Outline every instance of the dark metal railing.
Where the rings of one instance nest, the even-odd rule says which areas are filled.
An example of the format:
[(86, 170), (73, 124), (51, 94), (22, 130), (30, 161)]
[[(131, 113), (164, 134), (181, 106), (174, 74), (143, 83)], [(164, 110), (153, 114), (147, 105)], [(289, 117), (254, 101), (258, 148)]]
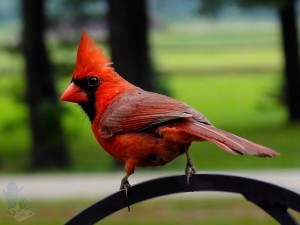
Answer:
[(187, 184), (185, 175), (170, 176), (147, 181), (130, 187), (129, 192), (129, 198), (126, 198), (124, 191), (119, 191), (97, 202), (83, 211), (66, 223), (66, 225), (89, 225), (94, 224), (109, 215), (119, 210), (139, 202), (149, 199), (161, 196), (178, 193), (201, 191), (210, 191), (229, 192), (239, 194), (243, 196), (249, 201), (255, 204), (283, 225), (296, 225), (298, 224), (296, 220), (288, 211), (288, 209), (292, 209), (300, 213), (300, 195), (297, 193), (277, 185), (254, 179), (235, 175), (211, 173), (197, 173), (192, 176), (189, 184)]

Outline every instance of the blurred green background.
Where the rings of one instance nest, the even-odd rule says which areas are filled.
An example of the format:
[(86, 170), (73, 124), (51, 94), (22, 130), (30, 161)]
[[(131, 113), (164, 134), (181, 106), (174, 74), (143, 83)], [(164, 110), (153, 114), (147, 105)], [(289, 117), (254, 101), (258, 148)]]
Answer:
[[(282, 44), (281, 24), (278, 18), (278, 6), (261, 4), (261, 0), (249, 5), (234, 4), (230, 1), (211, 1), (220, 7), (210, 7), (209, 1), (165, 0), (148, 0), (146, 7), (149, 25), (148, 34), (149, 54), (155, 77), (155, 90), (168, 94), (190, 105), (204, 114), (216, 126), (266, 146), (276, 149), (281, 153), (280, 157), (269, 159), (244, 156), (232, 156), (210, 143), (194, 143), (191, 148), (191, 154), (198, 170), (287, 169), (300, 167), (300, 117), (291, 121), (286, 97), (285, 64), (284, 50)], [(89, 119), (76, 104), (62, 103), (54, 110), (61, 118), (67, 160), (66, 164), (50, 164), (32, 167), (34, 143), (29, 120), (30, 110), (26, 96), (26, 61), (22, 52), (22, 32), (24, 25), (21, 8), (30, 1), (12, 1), (6, 0), (1, 2), (0, 34), (0, 166), (2, 175), (47, 172), (55, 173), (66, 172), (106, 172), (116, 170), (116, 165), (110, 156), (99, 147), (92, 133)], [(43, 35), (47, 50), (47, 56), (52, 64), (56, 91), (58, 97), (70, 81), (76, 58), (77, 46), (81, 33), (84, 28), (93, 36), (109, 56), (112, 47), (108, 41), (110, 30), (106, 15), (112, 1), (82, 1), (54, 0), (45, 2), (44, 10), (46, 21)], [(207, 215), (199, 221), (195, 220), (201, 216), (190, 210), (189, 215), (182, 213), (187, 217), (167, 221), (163, 220), (161, 224), (181, 224), (188, 221), (206, 224), (230, 224), (238, 222), (245, 224), (273, 224), (266, 216), (255, 216), (257, 211), (228, 219), (223, 211), (231, 207), (247, 209), (243, 201), (225, 200), (219, 204), (217, 200), (203, 202), (197, 206), (206, 210), (201, 213)], [(66, 217), (65, 211), (70, 216), (89, 204), (79, 202), (37, 203), (37, 215), (27, 224), (55, 224), (46, 222), (44, 218), (57, 216), (57, 222)], [(165, 201), (158, 209), (153, 203), (140, 206), (137, 210), (137, 217), (127, 224), (139, 224), (141, 219), (152, 222), (153, 216), (143, 216), (147, 214), (156, 215), (164, 206), (166, 212), (159, 215), (163, 218), (171, 217), (179, 212), (186, 209), (180, 205), (187, 205), (193, 209), (196, 203), (180, 200), (171, 202)], [(170, 170), (183, 171), (186, 159), (182, 156), (159, 170)], [(120, 219), (126, 224), (124, 220), (129, 215), (121, 214), (116, 217), (117, 222), (112, 219), (106, 224), (117, 224)], [(4, 224), (15, 224), (8, 215)], [(215, 218), (214, 210), (222, 213)], [(58, 212), (49, 210), (58, 206)], [(43, 153), (52, 156), (51, 151)]]

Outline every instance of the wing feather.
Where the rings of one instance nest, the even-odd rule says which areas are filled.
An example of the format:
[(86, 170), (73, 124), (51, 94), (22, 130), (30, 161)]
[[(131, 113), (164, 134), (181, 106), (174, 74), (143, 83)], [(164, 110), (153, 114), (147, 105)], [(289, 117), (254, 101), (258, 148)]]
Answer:
[(210, 124), (210, 122), (201, 114), (197, 112), (191, 107), (172, 98), (162, 95), (137, 89), (137, 90), (127, 92), (116, 98), (106, 109), (103, 113), (99, 122), (100, 128), (100, 133), (103, 138), (107, 138), (117, 133), (133, 131), (145, 129), (155, 125), (176, 119), (193, 117), (198, 121), (202, 121), (203, 123)]
[(255, 143), (243, 138), (233, 134), (206, 124), (200, 123), (190, 122), (189, 126), (179, 127), (184, 131), (188, 133), (196, 136), (202, 139), (212, 142), (220, 147), (226, 151), (233, 154), (239, 154), (244, 155), (242, 154), (254, 155), (262, 157), (270, 157), (278, 155), (276, 151), (261, 145)]

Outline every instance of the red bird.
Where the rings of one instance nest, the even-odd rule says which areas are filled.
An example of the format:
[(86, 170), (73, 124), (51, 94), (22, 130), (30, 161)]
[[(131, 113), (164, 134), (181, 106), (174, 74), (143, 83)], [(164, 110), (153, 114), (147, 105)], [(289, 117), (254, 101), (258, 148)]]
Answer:
[(95, 43), (87, 33), (83, 32), (79, 45), (76, 64), (71, 83), (61, 96), (61, 100), (78, 103), (88, 116), (92, 124), (92, 130), (98, 142), (112, 157), (125, 164), (126, 176), (122, 179), (120, 189), (125, 189), (126, 193), (129, 187), (128, 177), (133, 174), (136, 167), (163, 166), (182, 154), (186, 154), (187, 160), (185, 172), (189, 183), (189, 178), (196, 170), (189, 154), (189, 147), (193, 141), (209, 141), (217, 145), (226, 151), (233, 154), (246, 154), (264, 157), (271, 157), (279, 154), (275, 151), (214, 127), (204, 116), (191, 107), (172, 98), (159, 94), (142, 90), (125, 80), (115, 72), (109, 60), (103, 53), (101, 49), (96, 47)]

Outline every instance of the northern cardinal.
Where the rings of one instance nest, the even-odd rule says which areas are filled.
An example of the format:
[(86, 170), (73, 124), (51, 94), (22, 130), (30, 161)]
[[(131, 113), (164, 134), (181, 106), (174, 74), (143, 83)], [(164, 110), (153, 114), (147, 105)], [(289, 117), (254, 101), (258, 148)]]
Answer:
[(120, 189), (125, 189), (126, 195), (129, 187), (128, 177), (133, 174), (136, 167), (163, 166), (182, 154), (186, 154), (187, 162), (185, 171), (188, 183), (191, 175), (196, 172), (195, 168), (188, 151), (192, 141), (209, 141), (217, 145), (226, 151), (233, 154), (246, 154), (264, 157), (270, 157), (278, 155), (276, 151), (252, 142), (217, 128), (212, 125), (207, 118), (188, 105), (169, 97), (159, 94), (142, 90), (127, 81), (117, 74), (108, 58), (104, 55), (101, 49), (96, 47), (95, 43), (89, 35), (84, 30), (79, 44), (76, 63), (71, 83), (61, 96), (61, 100), (78, 103), (88, 116), (92, 124), (92, 130), (98, 142), (112, 157), (125, 164), (126, 176), (122, 179)]

